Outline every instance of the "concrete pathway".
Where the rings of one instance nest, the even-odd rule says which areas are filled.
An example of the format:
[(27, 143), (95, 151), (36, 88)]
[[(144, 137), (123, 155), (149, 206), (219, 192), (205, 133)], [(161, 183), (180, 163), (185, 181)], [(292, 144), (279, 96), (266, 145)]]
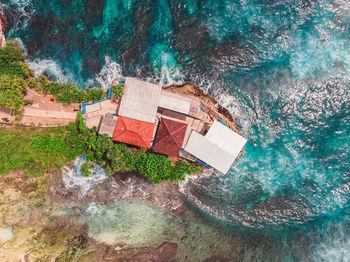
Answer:
[(54, 118), (63, 119), (68, 119), (75, 120), (77, 116), (77, 112), (64, 112), (48, 110), (38, 109), (28, 108), (24, 108), (23, 112), (22, 110), (22, 114), (23, 116), (40, 117)]

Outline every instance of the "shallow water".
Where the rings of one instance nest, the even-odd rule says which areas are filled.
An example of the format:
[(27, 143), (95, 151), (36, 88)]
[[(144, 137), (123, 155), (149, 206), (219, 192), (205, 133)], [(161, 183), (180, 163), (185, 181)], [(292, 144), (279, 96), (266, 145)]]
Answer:
[(141, 1), (137, 0), (75, 0), (71, 1), (57, 0), (49, 2), (40, 0), (0, 0), (1, 5), (11, 26), (6, 38), (18, 37), (23, 43), (27, 52), (27, 59), (37, 72), (47, 72), (60, 81), (73, 81), (82, 87), (96, 85), (106, 88), (112, 78), (121, 75), (151, 76), (166, 84), (192, 82), (200, 86), (228, 107), (237, 120), (243, 135), (249, 140), (242, 158), (236, 162), (228, 174), (187, 181), (181, 188), (191, 206), (206, 217), (232, 231), (247, 231), (259, 234), (263, 232), (280, 239), (281, 246), (293, 247), (284, 259), (324, 261), (349, 261), (349, 240), (347, 236), (350, 188), (350, 147), (349, 143), (350, 127), (350, 44), (349, 40), (350, 22), (350, 5), (348, 1), (253, 1), (223, 0), (214, 1), (174, 0)]
[(0, 228), (0, 243), (4, 243), (14, 238), (15, 237), (15, 233), (13, 228), (11, 226), (7, 226), (7, 227)]

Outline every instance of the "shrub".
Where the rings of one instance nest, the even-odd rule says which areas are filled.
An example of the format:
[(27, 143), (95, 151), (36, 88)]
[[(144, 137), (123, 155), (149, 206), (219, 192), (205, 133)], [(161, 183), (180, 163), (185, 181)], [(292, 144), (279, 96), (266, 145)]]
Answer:
[(31, 88), (36, 89), (37, 87), (37, 80), (35, 78), (31, 78), (27, 83), (28, 87)]
[(190, 163), (184, 160), (181, 160), (177, 161), (175, 166), (172, 170), (171, 180), (184, 180), (186, 175), (186, 174), (190, 175), (201, 172), (201, 168), (194, 163)]
[(87, 137), (90, 135), (90, 131), (87, 128), (85, 124), (85, 120), (83, 118), (81, 111), (79, 111), (77, 116), (78, 126), (78, 131), (83, 135)]
[(43, 75), (42, 74), (39, 78), (40, 84), (41, 82), (42, 89), (45, 91), (43, 92), (47, 92), (44, 90), (46, 90), (48, 83), (48, 82), (47, 78)]
[(86, 96), (86, 100), (89, 101), (95, 101), (100, 100), (102, 99), (104, 95), (104, 91), (102, 89), (96, 88), (90, 88), (85, 90), (84, 90), (87, 95)]
[(24, 105), (32, 105), (33, 104), (33, 100), (27, 99), (24, 100)]
[(119, 99), (122, 97), (124, 89), (124, 84), (118, 84), (114, 86), (112, 86), (111, 96), (114, 98)]
[(80, 133), (68, 132), (65, 137), (65, 143), (70, 146), (70, 148), (74, 151), (76, 155), (85, 154), (87, 153), (86, 144), (85, 146), (85, 141), (84, 137), (79, 134)]
[(13, 77), (15, 76), (24, 79), (24, 78), (28, 78), (30, 76), (31, 72), (27, 64), (25, 64), (24, 59), (23, 52), (18, 42), (14, 41), (10, 41), (5, 48), (1, 48), (0, 51), (0, 75), (5, 75), (3, 74), (9, 75)]
[(16, 76), (3, 74), (0, 74), (0, 106), (10, 109), (13, 109), (15, 115), (19, 115), (22, 108), (24, 104), (23, 100), (24, 96), (24, 93), (26, 89), (24, 80)]
[(87, 177), (91, 175), (91, 169), (95, 168), (94, 167), (94, 165), (88, 161), (87, 161), (81, 165), (81, 172), (82, 176)]
[(158, 184), (165, 180), (171, 180), (171, 174), (172, 168), (170, 160), (164, 155), (152, 153), (147, 153), (149, 154), (142, 154), (139, 164), (139, 169), (140, 173), (144, 174), (147, 178), (157, 184)]
[(136, 153), (132, 153), (125, 144), (121, 143), (115, 144), (110, 137), (104, 134), (102, 135), (97, 135), (89, 131), (86, 127), (81, 112), (78, 112), (77, 125), (70, 124), (66, 127), (69, 133), (65, 136), (67, 141), (72, 146), (76, 145), (81, 151), (85, 150), (88, 160), (96, 160), (105, 170), (107, 174), (112, 174), (116, 172), (127, 172), (138, 171), (156, 184), (166, 181), (184, 180), (187, 173), (189, 175), (201, 172), (201, 168), (193, 163), (180, 160), (173, 166), (167, 156), (145, 151), (147, 150), (140, 150)]

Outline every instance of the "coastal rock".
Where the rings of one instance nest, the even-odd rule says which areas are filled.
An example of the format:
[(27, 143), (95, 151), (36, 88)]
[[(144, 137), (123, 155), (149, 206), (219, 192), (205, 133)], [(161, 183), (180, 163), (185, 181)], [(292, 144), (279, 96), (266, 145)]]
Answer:
[(168, 91), (181, 94), (193, 96), (197, 97), (201, 100), (201, 104), (205, 107), (208, 112), (210, 116), (216, 119), (221, 118), (227, 125), (229, 127), (236, 132), (239, 133), (239, 131), (236, 122), (228, 109), (219, 104), (217, 100), (213, 97), (206, 93), (199, 87), (190, 83), (182, 85), (173, 85), (164, 88)]
[(2, 13), (0, 11), (0, 47), (2, 48), (6, 46), (6, 41), (4, 33), (4, 31), (6, 27), (6, 25), (4, 17)]
[(74, 206), (73, 210), (76, 215), (77, 216), (81, 216), (82, 214), (81, 210), (79, 209), (81, 208), (75, 207)]
[[(117, 174), (106, 177), (106, 179), (95, 184), (89, 191), (82, 195), (81, 188), (86, 188), (86, 184), (78, 185), (75, 187), (67, 187), (66, 183), (71, 183), (70, 179), (64, 181), (61, 175), (53, 176), (50, 197), (52, 201), (57, 202), (69, 203), (75, 206), (82, 202), (87, 203), (97, 203), (107, 205), (112, 205), (123, 200), (137, 200), (146, 201), (155, 206), (161, 209), (166, 210), (182, 217), (186, 217), (186, 209), (183, 204), (184, 202), (184, 197), (179, 190), (179, 186), (177, 182), (164, 183), (157, 185), (150, 183), (142, 176), (137, 173), (129, 173), (125, 174)], [(78, 217), (79, 216), (76, 209), (72, 209)]]

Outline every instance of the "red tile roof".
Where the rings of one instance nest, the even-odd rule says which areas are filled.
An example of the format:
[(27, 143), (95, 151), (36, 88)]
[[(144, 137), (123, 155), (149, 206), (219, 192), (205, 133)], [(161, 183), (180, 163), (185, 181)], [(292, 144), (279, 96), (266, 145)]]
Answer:
[(119, 116), (117, 122), (116, 126), (114, 131), (113, 140), (129, 144), (146, 148), (150, 148), (153, 134), (155, 126), (155, 123), (150, 123), (129, 118)]
[(159, 125), (157, 134), (155, 140), (153, 151), (156, 152), (171, 156), (178, 156), (181, 149), (186, 132), (187, 126), (186, 124), (164, 118), (163, 117)]

